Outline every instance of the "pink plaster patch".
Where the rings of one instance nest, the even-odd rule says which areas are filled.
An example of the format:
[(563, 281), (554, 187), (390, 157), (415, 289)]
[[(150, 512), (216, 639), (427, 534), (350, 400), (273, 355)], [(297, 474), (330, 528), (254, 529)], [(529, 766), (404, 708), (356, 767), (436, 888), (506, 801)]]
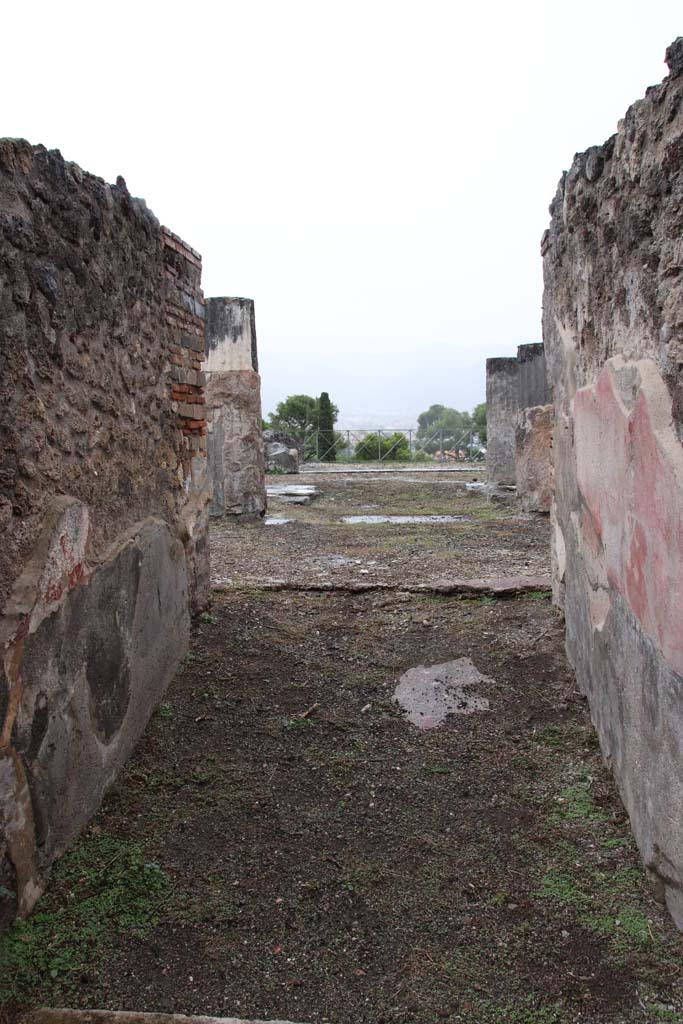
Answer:
[(631, 411), (621, 401), (614, 376), (615, 366), (605, 365), (595, 385), (578, 391), (574, 399), (575, 437), (578, 481), (596, 533), (602, 544), (601, 559), (611, 586), (621, 593), (655, 644), (674, 669), (683, 673), (683, 451), (671, 425), (671, 398), (653, 362), (643, 360), (637, 364), (641, 383)]

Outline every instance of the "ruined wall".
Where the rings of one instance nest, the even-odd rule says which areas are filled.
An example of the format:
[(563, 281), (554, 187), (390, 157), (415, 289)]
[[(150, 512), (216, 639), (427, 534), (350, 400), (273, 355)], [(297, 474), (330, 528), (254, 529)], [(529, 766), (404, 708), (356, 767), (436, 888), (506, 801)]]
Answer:
[(540, 343), (519, 345), (517, 350), (518, 372), (518, 401), (520, 409), (548, 405), (551, 401), (551, 393), (548, 383), (544, 346)]
[(213, 488), (211, 515), (218, 516), (228, 514), (255, 517), (264, 513), (266, 505), (264, 448), (254, 306), (253, 300), (241, 298), (212, 298), (207, 300), (206, 331), (206, 344), (208, 459)]
[(527, 344), (518, 347), (519, 383), (519, 409), (515, 423), (515, 451), (517, 495), (523, 512), (550, 512), (552, 497), (552, 438), (554, 417), (548, 380), (544, 349), (542, 344)]
[(488, 482), (493, 485), (514, 486), (516, 482), (515, 457), (515, 425), (519, 399), (519, 366), (517, 357), (487, 358), (486, 366), (487, 444), (486, 466)]
[(136, 741), (186, 649), (191, 607), (202, 607), (208, 596), (207, 502), (209, 497), (201, 364), (205, 350), (200, 256), (160, 225), (142, 201), (131, 197), (122, 178), (113, 187), (62, 159), (60, 154), (18, 140), (0, 140), (0, 520), (3, 542), (0, 548), (0, 889), (17, 895), (0, 897), (0, 921), (29, 910), (40, 892), (43, 869), (66, 848), (88, 819)]
[(542, 405), (519, 409), (515, 424), (516, 468), (517, 494), (522, 511), (549, 513), (551, 509), (553, 489), (552, 445), (554, 422), (553, 405)]
[(666, 53), (671, 75), (630, 108), (614, 137), (578, 156), (561, 181), (551, 208), (552, 223), (542, 242), (545, 281), (544, 338), (555, 402), (553, 544), (555, 596), (565, 609), (568, 652), (582, 690), (587, 694), (604, 755), (614, 771), (645, 864), (658, 883), (679, 928), (683, 925), (683, 539), (683, 41), (679, 38)]

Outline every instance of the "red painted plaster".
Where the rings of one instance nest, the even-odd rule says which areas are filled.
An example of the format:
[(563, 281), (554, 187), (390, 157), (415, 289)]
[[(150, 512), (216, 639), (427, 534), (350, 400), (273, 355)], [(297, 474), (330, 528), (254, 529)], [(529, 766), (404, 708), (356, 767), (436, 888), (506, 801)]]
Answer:
[(619, 397), (610, 365), (604, 368), (594, 386), (578, 390), (574, 403), (576, 457), (579, 487), (602, 546), (601, 557), (611, 586), (624, 597), (650, 637), (676, 671), (683, 672), (683, 495), (681, 491), (683, 454), (671, 427), (654, 429), (653, 419), (661, 424), (662, 401), (671, 403), (663, 384), (659, 387), (641, 386), (629, 411)]

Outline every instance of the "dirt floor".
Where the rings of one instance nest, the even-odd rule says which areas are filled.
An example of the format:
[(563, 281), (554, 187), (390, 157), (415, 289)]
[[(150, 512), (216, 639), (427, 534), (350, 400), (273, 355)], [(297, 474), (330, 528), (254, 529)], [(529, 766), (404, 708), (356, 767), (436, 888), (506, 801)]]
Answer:
[[(448, 479), (426, 482), (388, 476), (377, 479), (320, 478), (323, 494), (309, 506), (272, 508), (296, 520), (283, 526), (232, 523), (215, 531), (214, 572), (223, 589), (196, 627), (191, 652), (134, 756), (87, 833), (55, 869), (48, 892), (31, 920), (16, 927), (0, 946), (0, 998), (8, 1006), (36, 1004), (177, 1011), (338, 1024), (438, 1024), (549, 1024), (683, 1021), (682, 942), (648, 889), (619, 799), (601, 761), (584, 704), (564, 658), (562, 625), (544, 592), (506, 600), (457, 598), (404, 592), (399, 584), (415, 579), (547, 572), (547, 520), (519, 516)], [(487, 679), (476, 686), (489, 707), (426, 732), (409, 723), (391, 698), (404, 671), (468, 657)], [(363, 567), (397, 589), (370, 593), (266, 591), (258, 581), (356, 580)], [(337, 519), (370, 504), (383, 512), (454, 513), (468, 518), (457, 524), (345, 526)], [(331, 564), (330, 556), (355, 559)]]
[[(233, 524), (212, 523), (212, 545), (215, 583), (263, 584), (274, 581), (344, 584), (355, 581), (413, 584), (434, 582), (452, 577), (548, 575), (548, 525), (545, 516), (520, 515), (508, 506), (491, 503), (481, 489), (468, 489), (468, 485), (482, 488), (482, 470), (470, 472), (371, 473), (340, 475), (310, 474), (269, 477), (269, 487), (315, 486), (320, 494), (308, 505), (300, 506), (275, 499), (270, 502), (269, 512), (276, 517), (292, 519), (288, 524), (268, 526), (266, 538), (262, 523), (244, 524), (236, 544)], [(341, 519), (348, 515), (457, 516), (463, 519), (455, 523), (376, 524), (345, 524)]]

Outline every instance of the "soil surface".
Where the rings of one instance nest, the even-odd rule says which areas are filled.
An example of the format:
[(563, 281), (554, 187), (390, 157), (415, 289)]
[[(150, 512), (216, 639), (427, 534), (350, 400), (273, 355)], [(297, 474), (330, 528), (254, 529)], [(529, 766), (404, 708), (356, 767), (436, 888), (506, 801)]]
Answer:
[[(682, 941), (648, 888), (620, 801), (601, 761), (585, 706), (564, 657), (562, 623), (544, 593), (503, 600), (431, 596), (401, 591), (401, 580), (548, 572), (546, 519), (521, 517), (450, 480), (414, 481), (387, 475), (377, 479), (320, 478), (321, 497), (308, 506), (286, 508), (296, 522), (280, 527), (260, 523), (224, 525), (214, 530), (214, 575), (225, 587), (196, 627), (191, 652), (128, 765), (86, 834), (57, 866), (37, 913), (0, 944), (0, 998), (8, 1006), (44, 1004), (166, 1011), (340, 1024), (438, 1024), (548, 1024), (683, 1021)], [(476, 671), (468, 715), (451, 714), (438, 728), (422, 730), (409, 722), (392, 697), (404, 672), (469, 658)], [(376, 593), (264, 591), (258, 580), (355, 579), (361, 567), (397, 584), (397, 590)], [(359, 513), (365, 504), (387, 512), (467, 515), (467, 524), (342, 526), (340, 515)]]
[[(269, 516), (291, 520), (283, 525), (268, 525), (266, 535), (261, 522), (238, 524), (224, 520), (212, 521), (212, 554), (214, 581), (219, 584), (322, 583), (383, 582), (393, 584), (425, 584), (451, 578), (548, 575), (548, 517), (523, 515), (508, 505), (492, 503), (481, 489), (467, 489), (467, 483), (482, 486), (482, 471), (393, 473), (385, 469), (379, 473), (314, 474), (268, 477), (269, 487), (314, 485), (319, 493), (310, 504), (298, 505), (279, 498), (269, 499)], [(383, 516), (462, 516), (462, 522), (345, 524), (341, 518), (352, 515)]]

